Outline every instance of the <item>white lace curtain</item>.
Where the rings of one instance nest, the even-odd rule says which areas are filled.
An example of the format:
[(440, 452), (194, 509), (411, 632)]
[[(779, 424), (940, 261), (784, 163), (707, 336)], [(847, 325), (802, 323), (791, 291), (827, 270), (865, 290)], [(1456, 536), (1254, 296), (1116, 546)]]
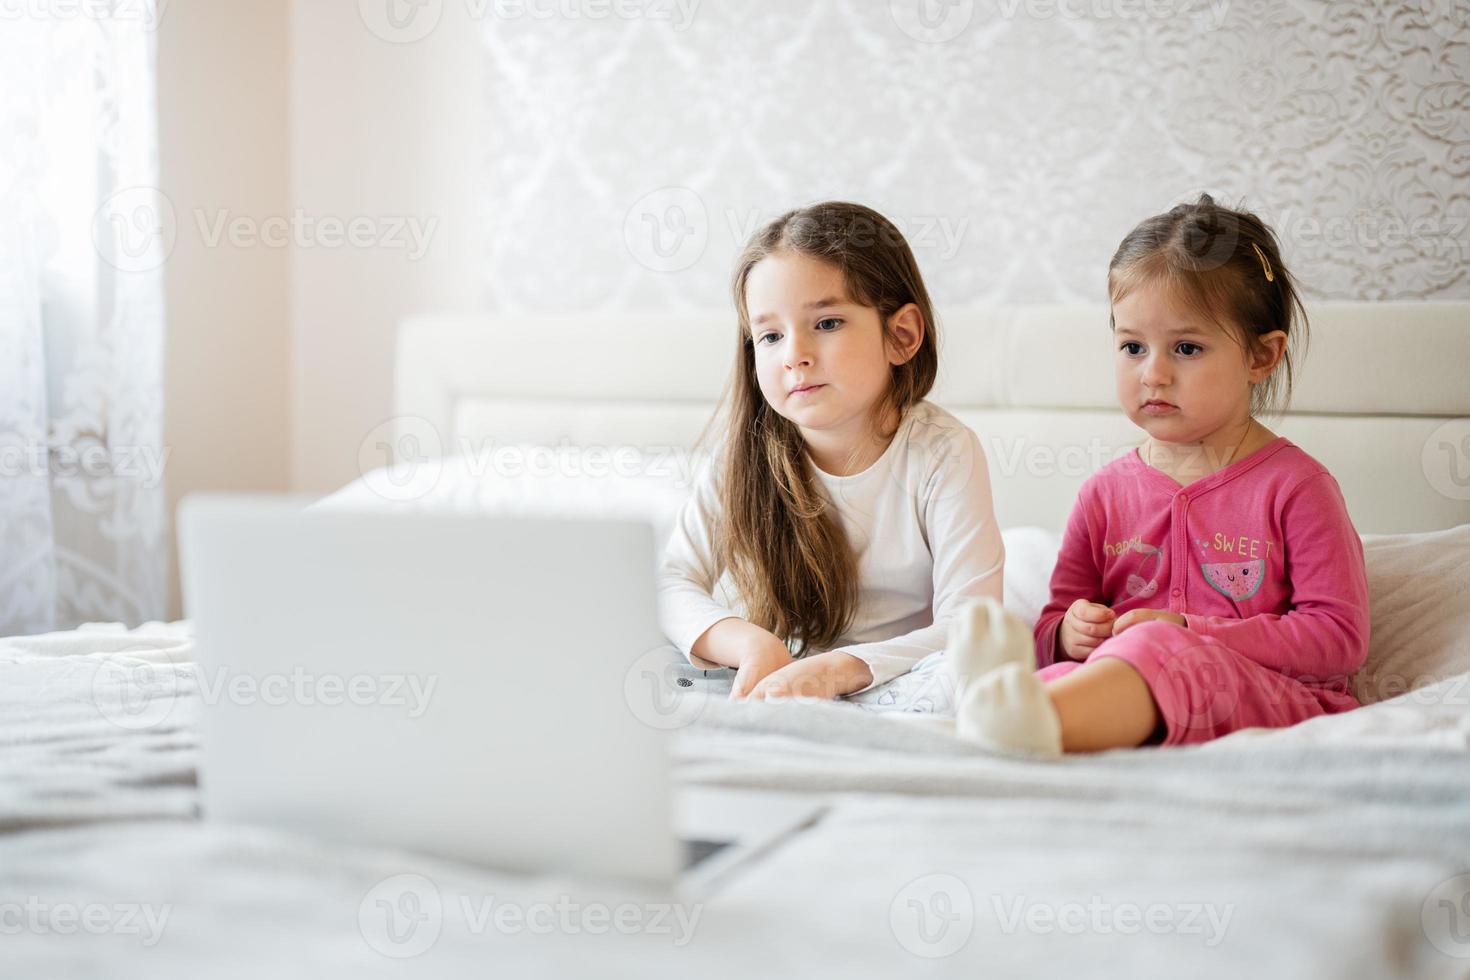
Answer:
[(92, 4), (16, 5), (0, 24), (0, 635), (42, 632), (96, 620), (136, 623), (162, 617), (166, 600), (162, 420), (163, 268), (173, 216), (158, 188), (153, 1), (117, 0), (109, 11)]

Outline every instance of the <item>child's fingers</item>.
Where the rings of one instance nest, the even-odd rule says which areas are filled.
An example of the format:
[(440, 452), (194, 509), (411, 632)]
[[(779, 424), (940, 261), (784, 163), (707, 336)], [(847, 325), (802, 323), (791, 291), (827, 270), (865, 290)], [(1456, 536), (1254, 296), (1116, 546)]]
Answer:
[(1092, 622), (1073, 617), (1070, 626), (1075, 633), (1084, 636), (1104, 638), (1113, 635), (1113, 624), (1109, 622)]
[(1110, 634), (1080, 634), (1073, 645), (1079, 648), (1090, 649), (1100, 646), (1102, 642), (1108, 638)]
[(1066, 645), (1070, 650), (1089, 651), (1099, 645), (1111, 636), (1111, 626), (1107, 624), (1093, 624), (1080, 622), (1070, 618), (1063, 624), (1063, 632)]
[(1085, 659), (1102, 644), (1103, 640), (1088, 636), (1078, 635), (1069, 640), (1066, 651), (1068, 657), (1074, 660), (1081, 661)]
[[(785, 686), (785, 668), (761, 673), (756, 665), (740, 668), (732, 686), (731, 697), (755, 700), (761, 700), (778, 695), (779, 689)], [(736, 694), (737, 689), (741, 690), (741, 694)], [(742, 686), (742, 674), (745, 680)]]
[(1131, 611), (1118, 618), (1112, 627), (1112, 635), (1116, 636), (1131, 627), (1154, 617), (1150, 614), (1154, 611), (1141, 609)]
[(772, 673), (755, 684), (747, 700), (761, 701), (789, 696), (787, 683)]
[(1103, 605), (1083, 600), (1079, 600), (1070, 607), (1069, 612), (1078, 619), (1090, 623), (1105, 623), (1113, 620), (1115, 615), (1112, 609)]
[(753, 671), (746, 667), (740, 667), (733, 680), (729, 698), (733, 700), (743, 699), (749, 696), (758, 685), (760, 678), (756, 677)]

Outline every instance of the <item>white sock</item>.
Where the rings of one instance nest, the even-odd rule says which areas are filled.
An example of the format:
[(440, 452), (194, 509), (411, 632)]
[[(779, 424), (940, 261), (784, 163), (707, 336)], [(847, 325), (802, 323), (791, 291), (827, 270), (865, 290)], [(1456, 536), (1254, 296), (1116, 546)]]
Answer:
[(950, 628), (946, 652), (946, 660), (956, 687), (957, 700), (969, 683), (1008, 663), (1034, 664), (1034, 647), (1031, 633), (1017, 617), (1006, 612), (998, 601), (986, 596), (959, 610)]
[(997, 601), (986, 597), (960, 611), (951, 630), (947, 654), (956, 688), (956, 726), (960, 736), (998, 748), (1024, 751), (1056, 758), (1062, 753), (1061, 723), (1042, 681), (1035, 674), (1034, 648), (1030, 632), (1018, 617), (1005, 611)]

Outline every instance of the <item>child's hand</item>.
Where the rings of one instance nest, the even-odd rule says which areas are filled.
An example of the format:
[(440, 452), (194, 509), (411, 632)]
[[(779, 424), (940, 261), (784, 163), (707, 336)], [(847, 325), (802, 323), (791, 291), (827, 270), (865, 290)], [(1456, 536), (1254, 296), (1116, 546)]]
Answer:
[(1184, 616), (1163, 610), (1151, 609), (1134, 609), (1117, 618), (1112, 627), (1112, 635), (1119, 635), (1129, 628), (1144, 622), (1154, 620), (1169, 622), (1182, 627), (1187, 627), (1187, 621)]
[(741, 656), (730, 694), (732, 700), (745, 698), (767, 676), (793, 663), (793, 659), (787, 647), (773, 635), (767, 634), (765, 640), (752, 646)]
[(1115, 634), (1114, 628), (1115, 614), (1108, 606), (1078, 598), (1068, 609), (1061, 624), (1059, 635), (1062, 652), (1072, 660), (1085, 661), (1100, 644)]
[(755, 686), (749, 697), (753, 700), (782, 697), (789, 698), (813, 698), (827, 700), (863, 689), (872, 682), (872, 672), (865, 662), (850, 654), (840, 651), (831, 651), (796, 660), (767, 676)]

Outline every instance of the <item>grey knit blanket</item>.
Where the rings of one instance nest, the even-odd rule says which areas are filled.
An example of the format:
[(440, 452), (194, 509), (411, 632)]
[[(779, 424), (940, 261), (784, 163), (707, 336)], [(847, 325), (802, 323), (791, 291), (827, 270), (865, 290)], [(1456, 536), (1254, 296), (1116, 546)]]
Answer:
[(748, 787), (809, 794), (827, 806), (824, 816), (710, 895), (662, 894), (552, 876), (523, 877), (399, 852), (197, 819), (198, 693), (186, 624), (152, 624), (129, 633), (112, 627), (0, 642), (0, 976), (22, 977), (397, 976), (793, 976), (1470, 977), (1470, 724), (1463, 677), (1334, 719), (1273, 733), (1246, 732), (1202, 748), (1137, 750), (1046, 762), (991, 754), (952, 737), (941, 722), (846, 704), (732, 704), (691, 684), (689, 724), (672, 738), (676, 778), (683, 785)]

